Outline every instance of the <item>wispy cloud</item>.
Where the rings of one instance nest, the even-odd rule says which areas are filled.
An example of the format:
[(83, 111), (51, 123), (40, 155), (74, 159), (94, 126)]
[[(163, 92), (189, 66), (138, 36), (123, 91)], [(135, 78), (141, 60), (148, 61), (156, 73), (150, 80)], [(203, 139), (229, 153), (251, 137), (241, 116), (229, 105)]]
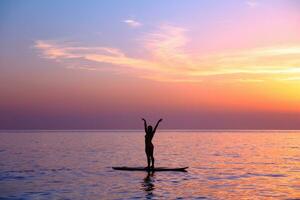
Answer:
[(251, 7), (252, 8), (256, 7), (260, 4), (255, 0), (249, 0), (245, 2), (247, 6)]
[(128, 25), (128, 26), (136, 28), (135, 27), (143, 26), (141, 25), (143, 24), (133, 19), (125, 19), (127, 20), (122, 21)]
[(300, 76), (296, 77), (292, 77), (280, 78), (277, 80), (282, 81), (300, 81)]
[(210, 54), (210, 55), (199, 55), (192, 53), (187, 50), (187, 46), (190, 41), (186, 35), (188, 30), (180, 27), (164, 24), (157, 29), (144, 35), (139, 39), (140, 45), (148, 55), (144, 58), (136, 57), (127, 55), (123, 50), (112, 47), (99, 46), (93, 47), (89, 46), (77, 45), (73, 43), (53, 41), (39, 40), (35, 42), (35, 47), (41, 51), (43, 57), (67, 62), (74, 61), (72, 62), (84, 61), (93, 62), (95, 66), (102, 66), (104, 62), (115, 66), (114, 71), (129, 73), (139, 77), (158, 81), (197, 82), (208, 79), (229, 80), (237, 80), (241, 82), (260, 82), (265, 79), (275, 78), (273, 80), (288, 78), (291, 74), (300, 76), (300, 46), (275, 46), (251, 49), (238, 50), (230, 52)]
[(178, 63), (179, 62), (184, 62), (185, 66), (187, 64), (189, 56), (187, 54), (184, 50), (184, 47), (188, 41), (187, 37), (185, 35), (186, 29), (179, 27), (164, 24), (160, 26), (158, 30), (154, 31), (143, 36), (142, 41), (143, 45), (153, 57), (166, 65), (171, 64), (174, 68), (174, 62)]

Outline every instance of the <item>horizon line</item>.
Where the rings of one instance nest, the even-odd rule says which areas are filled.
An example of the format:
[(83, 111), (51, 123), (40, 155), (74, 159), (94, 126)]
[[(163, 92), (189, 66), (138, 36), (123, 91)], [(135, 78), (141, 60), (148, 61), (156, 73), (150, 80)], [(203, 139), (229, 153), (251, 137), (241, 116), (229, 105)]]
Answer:
[[(0, 129), (0, 133), (3, 132), (7, 131), (10, 132), (16, 131), (17, 132), (27, 132), (31, 131), (38, 132), (36, 131), (55, 132), (62, 131), (69, 132), (73, 132), (77, 131), (82, 132), (115, 132), (113, 131), (119, 132), (123, 132), (130, 131), (137, 132), (144, 131), (144, 129)], [(191, 132), (195, 131), (202, 132), (210, 132), (217, 131), (215, 132), (231, 131), (236, 132), (241, 131), (250, 132), (263, 131), (267, 132), (282, 131), (300, 131), (300, 129), (159, 129), (160, 132), (184, 131)]]

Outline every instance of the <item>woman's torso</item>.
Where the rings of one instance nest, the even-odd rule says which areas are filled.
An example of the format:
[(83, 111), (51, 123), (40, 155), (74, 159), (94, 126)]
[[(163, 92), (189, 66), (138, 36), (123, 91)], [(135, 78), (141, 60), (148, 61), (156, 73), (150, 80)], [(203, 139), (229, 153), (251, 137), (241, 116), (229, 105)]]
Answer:
[(145, 138), (145, 143), (146, 147), (149, 146), (153, 146), (152, 142), (153, 134), (154, 133), (146, 133)]

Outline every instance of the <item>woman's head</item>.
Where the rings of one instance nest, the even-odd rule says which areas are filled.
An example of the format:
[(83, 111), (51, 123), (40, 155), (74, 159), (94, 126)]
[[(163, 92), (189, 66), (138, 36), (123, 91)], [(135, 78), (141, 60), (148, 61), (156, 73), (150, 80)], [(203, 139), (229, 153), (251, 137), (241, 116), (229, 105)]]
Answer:
[(153, 129), (151, 125), (149, 125), (147, 129), (148, 131), (147, 132), (151, 133)]

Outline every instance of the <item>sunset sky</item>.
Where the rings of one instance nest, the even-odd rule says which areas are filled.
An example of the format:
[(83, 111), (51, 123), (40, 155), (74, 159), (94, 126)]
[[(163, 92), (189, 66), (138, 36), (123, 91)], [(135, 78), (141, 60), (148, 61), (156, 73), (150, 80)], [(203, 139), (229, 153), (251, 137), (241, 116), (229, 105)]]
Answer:
[(162, 129), (300, 129), (300, 2), (296, 0), (240, 0), (221, 1), (217, 0), (167, 0), (163, 1), (119, 0), (100, 1), (36, 0), (19, 1), (15, 0), (1, 0), (0, 8), (0, 129), (142, 129), (141, 116), (152, 122), (163, 117)]

